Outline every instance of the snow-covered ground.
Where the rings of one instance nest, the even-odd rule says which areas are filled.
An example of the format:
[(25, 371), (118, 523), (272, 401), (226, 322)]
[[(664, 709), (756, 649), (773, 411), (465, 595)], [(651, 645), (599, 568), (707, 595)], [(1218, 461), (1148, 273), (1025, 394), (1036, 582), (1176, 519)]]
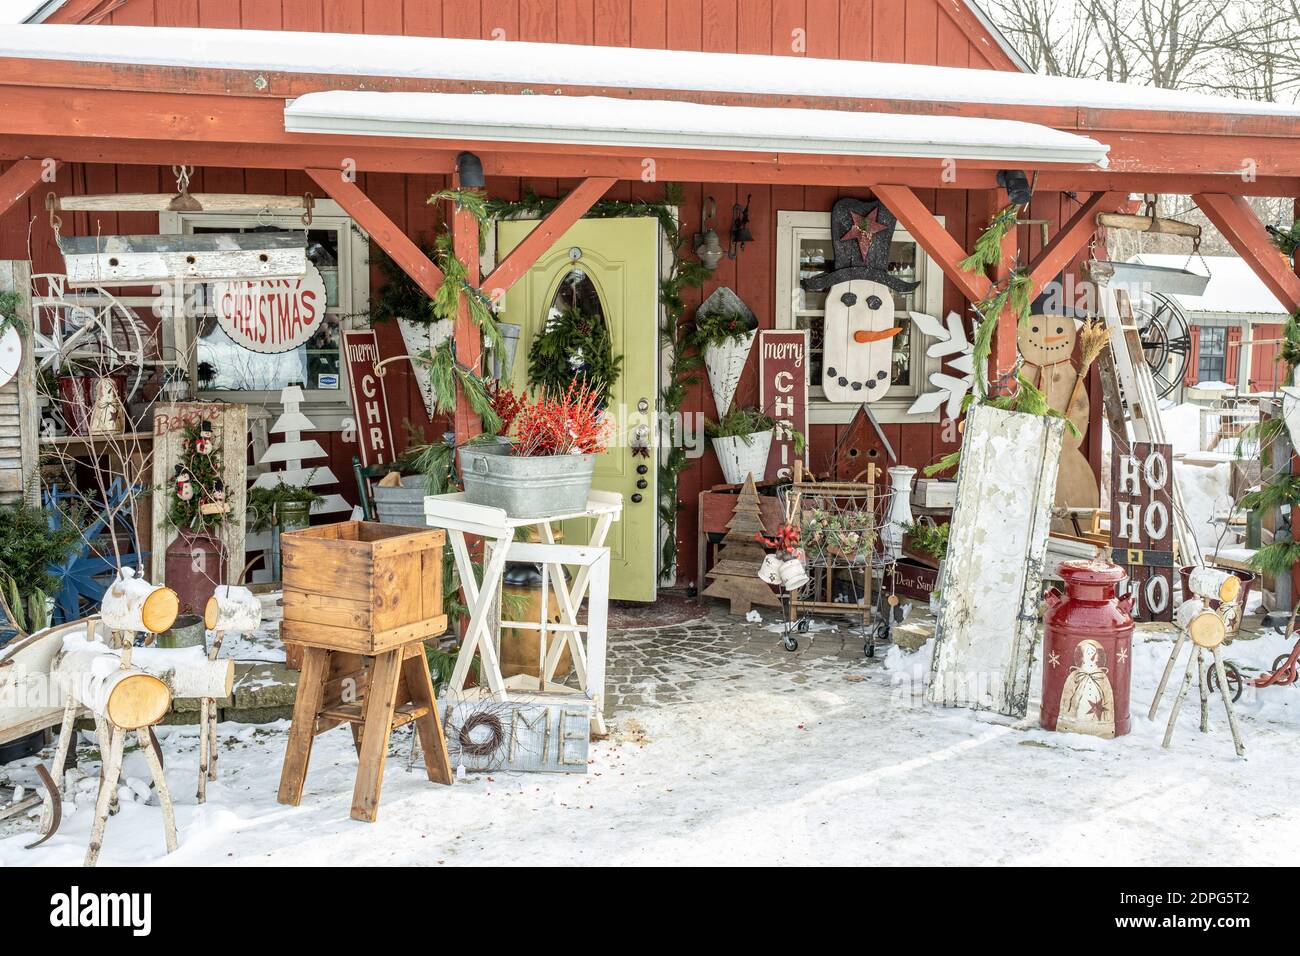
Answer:
[[(1173, 693), (1153, 724), (1144, 715), (1172, 643), (1139, 631), (1134, 650), (1133, 733), (1116, 741), (1044, 732), (1036, 726), (1036, 705), (1024, 721), (928, 707), (920, 697), (930, 649), (909, 656), (892, 648), (883, 667), (831, 657), (776, 656), (756, 660), (743, 679), (700, 682), (683, 704), (626, 708), (615, 715), (610, 739), (593, 745), (586, 776), (495, 773), (441, 788), (406, 768), (406, 735), (394, 735), (378, 822), (368, 825), (348, 819), (355, 762), (350, 735), (342, 728), (318, 737), (302, 806), (280, 807), (275, 798), (287, 727), (223, 725), (219, 775), (204, 806), (195, 806), (197, 739), (193, 728), (162, 729), (168, 779), (178, 804), (179, 850), (164, 856), (159, 808), (124, 796), (121, 812), (110, 820), (101, 865), (408, 864), (681, 864), (730, 863), (1161, 865), (1287, 863), (1300, 857), (1300, 691), (1286, 687), (1246, 693), (1238, 707), (1249, 759), (1236, 759), (1221, 707), (1212, 697), (1211, 733), (1198, 733), (1199, 704), (1193, 687), (1169, 752), (1159, 746)], [(4, 823), (0, 851), (2, 865), (73, 865), (82, 861), (91, 817), (94, 781), (87, 778), (52, 841), (28, 852), (32, 824)], [(1259, 666), (1291, 648), (1279, 635), (1232, 644), (1228, 657)], [(125, 774), (140, 794), (148, 793), (143, 759), (132, 753)]]

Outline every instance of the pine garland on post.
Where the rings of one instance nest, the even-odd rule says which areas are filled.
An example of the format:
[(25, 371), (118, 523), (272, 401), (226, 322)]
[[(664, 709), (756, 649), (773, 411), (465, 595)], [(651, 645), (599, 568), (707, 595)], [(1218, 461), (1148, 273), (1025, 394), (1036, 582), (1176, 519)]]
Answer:
[(175, 528), (196, 531), (209, 531), (224, 523), (228, 506), (225, 501), (225, 491), (221, 463), (222, 459), (209, 422), (202, 421), (186, 425), (182, 431), (181, 452), (174, 471), (168, 520)]

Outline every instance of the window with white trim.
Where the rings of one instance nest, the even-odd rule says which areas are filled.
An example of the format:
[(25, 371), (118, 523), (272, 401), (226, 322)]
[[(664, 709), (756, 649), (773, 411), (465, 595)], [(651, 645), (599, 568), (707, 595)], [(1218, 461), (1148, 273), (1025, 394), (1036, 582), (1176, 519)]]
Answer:
[(284, 386), (300, 385), (309, 408), (305, 410), (321, 430), (337, 430), (351, 414), (345, 363), (341, 359), (341, 331), (369, 325), (369, 240), (335, 202), (317, 199), (311, 224), (305, 227), (297, 214), (274, 214), (252, 208), (246, 213), (169, 212), (160, 214), (160, 233), (205, 233), (271, 231), (307, 231), (307, 258), (319, 271), (326, 288), (326, 319), (311, 340), (296, 349), (276, 355), (247, 351), (230, 340), (218, 325), (210, 301), (210, 285), (186, 288), (186, 334), (195, 366), (192, 371), (201, 398), (274, 406)]
[[(821, 387), (821, 337), (826, 293), (804, 291), (801, 281), (833, 268), (834, 257), (830, 227), (830, 212), (779, 211), (777, 219), (777, 279), (775, 324), (778, 329), (809, 329), (811, 342), (811, 382), (809, 415), (812, 423), (849, 423), (860, 406), (856, 403), (827, 402)], [(894, 293), (897, 322), (903, 330), (894, 340), (891, 386), (886, 396), (870, 406), (878, 421), (898, 423), (938, 422), (939, 414), (907, 415), (907, 410), (919, 393), (930, 390), (929, 375), (941, 369), (941, 360), (926, 356), (927, 344), (907, 315), (912, 310), (942, 318), (943, 279), (941, 270), (900, 224), (894, 232), (889, 261), (890, 272), (902, 280), (920, 282), (912, 293)]]

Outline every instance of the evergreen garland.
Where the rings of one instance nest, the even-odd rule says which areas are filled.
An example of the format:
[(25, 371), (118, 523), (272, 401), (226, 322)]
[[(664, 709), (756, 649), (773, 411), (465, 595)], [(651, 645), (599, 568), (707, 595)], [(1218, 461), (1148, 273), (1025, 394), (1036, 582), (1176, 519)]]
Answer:
[(225, 507), (205, 509), (205, 505), (225, 505), (225, 497), (221, 451), (215, 440), (209, 421), (186, 424), (182, 431), (180, 457), (174, 470), (170, 494), (171, 502), (168, 515), (169, 522), (178, 529), (197, 531), (209, 531), (223, 524), (226, 519)]

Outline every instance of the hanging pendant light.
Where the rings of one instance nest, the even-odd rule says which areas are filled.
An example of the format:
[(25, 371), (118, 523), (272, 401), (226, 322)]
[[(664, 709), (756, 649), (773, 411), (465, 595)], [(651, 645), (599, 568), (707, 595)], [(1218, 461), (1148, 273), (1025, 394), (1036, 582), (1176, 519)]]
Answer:
[(711, 197), (707, 197), (702, 209), (701, 222), (701, 232), (696, 234), (694, 238), (693, 249), (702, 264), (711, 271), (717, 267), (725, 253), (721, 245), (719, 237), (715, 229), (709, 224), (716, 212), (716, 201)]

